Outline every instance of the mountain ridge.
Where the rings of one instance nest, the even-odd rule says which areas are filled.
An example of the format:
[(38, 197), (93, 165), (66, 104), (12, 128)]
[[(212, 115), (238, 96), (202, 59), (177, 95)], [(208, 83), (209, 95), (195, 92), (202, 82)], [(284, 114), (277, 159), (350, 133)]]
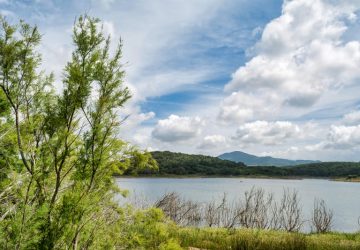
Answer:
[(242, 162), (248, 166), (294, 166), (304, 164), (315, 163), (319, 163), (322, 161), (306, 160), (292, 160), (281, 158), (277, 158), (269, 156), (258, 156), (250, 154), (240, 151), (234, 151), (230, 152), (224, 153), (217, 157), (224, 160), (228, 160), (236, 162)]

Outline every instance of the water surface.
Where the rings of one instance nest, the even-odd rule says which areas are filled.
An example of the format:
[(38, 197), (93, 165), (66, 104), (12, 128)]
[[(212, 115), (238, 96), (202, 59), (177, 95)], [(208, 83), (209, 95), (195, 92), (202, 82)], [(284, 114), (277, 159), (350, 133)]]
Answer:
[(309, 219), (314, 202), (314, 198), (322, 198), (334, 212), (334, 220), (333, 229), (337, 231), (352, 232), (359, 230), (358, 219), (360, 215), (360, 183), (341, 182), (319, 179), (305, 179), (301, 180), (287, 179), (263, 179), (241, 178), (117, 178), (117, 182), (120, 187), (130, 191), (130, 197), (135, 195), (145, 197), (149, 202), (153, 202), (159, 198), (165, 193), (174, 191), (179, 193), (185, 198), (200, 202), (204, 202), (216, 199), (220, 199), (223, 193), (227, 193), (229, 200), (241, 197), (245, 191), (249, 190), (253, 187), (260, 187), (264, 189), (268, 192), (274, 193), (275, 198), (280, 199), (284, 188), (296, 189), (299, 193), (303, 210), (304, 218)]

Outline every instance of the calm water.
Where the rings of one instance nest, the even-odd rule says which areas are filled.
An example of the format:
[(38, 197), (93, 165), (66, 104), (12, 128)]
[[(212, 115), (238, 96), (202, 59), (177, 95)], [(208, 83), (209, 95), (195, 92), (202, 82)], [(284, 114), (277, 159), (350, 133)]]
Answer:
[(360, 183), (335, 182), (334, 181), (314, 179), (294, 180), (266, 179), (228, 178), (130, 178), (118, 178), (117, 182), (120, 187), (130, 191), (130, 197), (135, 195), (145, 197), (148, 201), (153, 202), (165, 193), (174, 191), (179, 193), (185, 198), (195, 201), (203, 202), (220, 198), (224, 192), (227, 193), (229, 200), (241, 197), (245, 191), (249, 190), (253, 187), (260, 187), (274, 194), (277, 199), (281, 196), (284, 188), (296, 189), (299, 193), (303, 210), (304, 217), (307, 219), (311, 218), (310, 214), (313, 207), (314, 198), (322, 198), (334, 212), (334, 223), (333, 230), (339, 231), (350, 232), (358, 231), (360, 227), (357, 222), (360, 212)]

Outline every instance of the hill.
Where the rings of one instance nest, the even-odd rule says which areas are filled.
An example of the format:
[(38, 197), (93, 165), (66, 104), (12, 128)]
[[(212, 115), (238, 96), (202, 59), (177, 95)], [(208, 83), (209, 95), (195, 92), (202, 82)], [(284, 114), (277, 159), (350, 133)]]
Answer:
[[(284, 167), (266, 166), (249, 167), (242, 163), (238, 163), (227, 160), (223, 160), (216, 157), (201, 155), (195, 155), (165, 151), (156, 151), (151, 153), (154, 159), (158, 162), (159, 170), (141, 170), (136, 173), (140, 175), (163, 176), (175, 175), (176, 176), (240, 176), (285, 177), (326, 177), (353, 177), (360, 176), (360, 163), (356, 162), (324, 162), (305, 164), (294, 166), (290, 168), (285, 166)], [(135, 172), (128, 172), (127, 174), (132, 174)]]
[(297, 176), (323, 177), (353, 177), (360, 176), (360, 162), (322, 162), (318, 163), (305, 164), (289, 168), (287, 168), (288, 175)]
[(245, 164), (221, 159), (214, 157), (202, 155), (193, 155), (189, 154), (177, 153), (166, 151), (161, 152), (159, 151), (151, 152), (154, 159), (158, 162), (159, 168), (157, 174), (178, 175), (227, 175), (240, 174), (242, 169), (246, 167)]
[(278, 158), (274, 158), (269, 156), (265, 156), (261, 157), (249, 154), (239, 151), (235, 151), (233, 152), (225, 153), (217, 157), (224, 160), (228, 160), (236, 162), (242, 162), (247, 165), (250, 166), (293, 166), (302, 164), (317, 163), (321, 161), (301, 160), (293, 160)]

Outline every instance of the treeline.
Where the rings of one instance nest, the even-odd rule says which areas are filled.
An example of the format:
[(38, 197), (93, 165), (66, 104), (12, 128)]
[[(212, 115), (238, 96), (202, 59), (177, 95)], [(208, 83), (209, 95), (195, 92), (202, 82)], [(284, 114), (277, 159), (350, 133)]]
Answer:
[(360, 176), (360, 162), (320, 162), (322, 163), (317, 163), (305, 164), (294, 167), (286, 168), (290, 175), (299, 176), (303, 176), (326, 177), (353, 177)]
[[(360, 163), (356, 162), (325, 162), (305, 164), (288, 167), (263, 166), (249, 167), (242, 163), (238, 163), (209, 156), (199, 155), (193, 155), (181, 153), (177, 153), (166, 151), (155, 151), (150, 153), (157, 162), (159, 167), (158, 169), (150, 169), (138, 171), (136, 174), (143, 175), (165, 176), (178, 175), (201, 176), (258, 176), (281, 177), (352, 177), (360, 176)], [(129, 170), (127, 174), (134, 173)]]
[(152, 170), (146, 169), (138, 173), (143, 174), (148, 174), (171, 175), (226, 175), (241, 174), (243, 169), (247, 166), (242, 163), (237, 163), (230, 161), (226, 160), (222, 160), (216, 157), (207, 156), (201, 155), (194, 155), (179, 153), (175, 153), (167, 151), (161, 152), (157, 151), (150, 153), (160, 166), (157, 170)]

